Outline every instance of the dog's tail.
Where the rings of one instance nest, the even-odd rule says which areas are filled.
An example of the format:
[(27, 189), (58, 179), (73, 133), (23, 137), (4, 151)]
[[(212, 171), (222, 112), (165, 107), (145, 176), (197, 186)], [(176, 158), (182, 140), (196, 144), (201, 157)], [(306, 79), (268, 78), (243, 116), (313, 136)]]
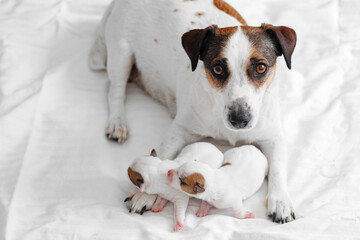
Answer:
[(88, 64), (91, 69), (96, 70), (104, 70), (106, 69), (107, 51), (105, 41), (105, 29), (107, 21), (110, 15), (113, 8), (114, 2), (115, 1), (113, 1), (106, 10), (106, 11), (102, 19), (99, 28), (98, 26), (97, 34), (96, 38), (91, 48), (88, 58)]
[(213, 4), (220, 10), (237, 19), (242, 25), (246, 26), (248, 25), (241, 15), (230, 5), (224, 1), (222, 0), (213, 0)]

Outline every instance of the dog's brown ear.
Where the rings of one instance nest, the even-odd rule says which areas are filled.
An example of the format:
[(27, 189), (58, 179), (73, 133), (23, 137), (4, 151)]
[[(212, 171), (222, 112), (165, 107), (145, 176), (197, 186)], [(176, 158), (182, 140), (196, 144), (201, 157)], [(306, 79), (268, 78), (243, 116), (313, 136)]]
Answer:
[(202, 186), (198, 183), (197, 182), (194, 186), (194, 192), (201, 193), (205, 191), (204, 187)]
[(182, 37), (182, 43), (183, 47), (185, 50), (191, 61), (192, 69), (194, 72), (196, 68), (198, 63), (199, 55), (201, 60), (202, 59), (207, 50), (209, 44), (212, 39), (214, 38), (216, 29), (217, 29), (217, 25), (212, 25), (204, 29), (195, 29), (185, 33)]
[(150, 156), (157, 157), (157, 154), (155, 149), (152, 149)]
[(273, 26), (269, 24), (262, 24), (262, 26), (266, 31), (266, 32), (272, 40), (273, 40), (277, 50), (277, 55), (280, 56), (283, 54), (288, 68), (291, 69), (291, 57), (293, 52), (296, 45), (297, 35), (296, 37), (296, 32), (291, 28), (283, 26)]

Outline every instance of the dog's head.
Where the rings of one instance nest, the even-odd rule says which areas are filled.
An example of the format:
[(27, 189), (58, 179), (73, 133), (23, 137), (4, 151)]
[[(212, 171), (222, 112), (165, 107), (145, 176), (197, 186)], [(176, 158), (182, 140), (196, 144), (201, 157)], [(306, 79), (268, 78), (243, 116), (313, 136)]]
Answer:
[(161, 160), (157, 157), (155, 149), (154, 151), (153, 149), (150, 156), (145, 156), (137, 158), (130, 166), (128, 169), (128, 175), (130, 180), (134, 185), (140, 189), (140, 192), (146, 192), (150, 193), (148, 191), (151, 185), (151, 175), (156, 174), (156, 170)]
[(211, 178), (211, 174), (214, 170), (206, 164), (200, 162), (196, 161), (191, 161), (187, 162), (182, 165), (177, 169), (173, 169), (168, 171), (168, 183), (173, 187), (178, 190), (182, 191), (188, 195), (200, 197), (206, 190), (207, 184), (207, 179)]
[(263, 96), (266, 90), (271, 84), (275, 74), (277, 57), (283, 55), (288, 68), (291, 69), (291, 57), (296, 44), (296, 34), (294, 30), (290, 28), (282, 26), (275, 26), (263, 24), (259, 27), (251, 27), (247, 26), (219, 28), (215, 25), (210, 26), (204, 29), (197, 29), (189, 31), (182, 36), (182, 44), (191, 61), (192, 71), (195, 71), (199, 59), (203, 61), (207, 80), (216, 97), (217, 104), (222, 110), (224, 123), (231, 130), (250, 129), (254, 127), (258, 121)]

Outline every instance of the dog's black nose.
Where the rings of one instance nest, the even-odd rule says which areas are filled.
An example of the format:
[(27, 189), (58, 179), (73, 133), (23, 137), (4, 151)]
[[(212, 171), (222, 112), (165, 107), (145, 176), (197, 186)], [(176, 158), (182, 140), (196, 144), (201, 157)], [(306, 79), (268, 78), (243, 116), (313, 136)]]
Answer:
[(248, 109), (247, 104), (244, 103), (244, 101), (238, 100), (229, 108), (230, 111), (228, 116), (228, 120), (233, 127), (238, 129), (245, 128), (251, 120), (252, 118), (252, 116)]
[(238, 129), (246, 127), (250, 121), (252, 117), (250, 113), (246, 111), (231, 111), (229, 115), (229, 121), (233, 127)]

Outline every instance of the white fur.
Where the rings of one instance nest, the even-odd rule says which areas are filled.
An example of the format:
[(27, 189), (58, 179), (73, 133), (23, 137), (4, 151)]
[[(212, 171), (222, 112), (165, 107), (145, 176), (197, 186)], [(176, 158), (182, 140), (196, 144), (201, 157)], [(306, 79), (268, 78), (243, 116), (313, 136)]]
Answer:
[[(184, 193), (190, 196), (201, 199), (219, 209), (228, 208), (232, 209), (235, 217), (242, 218), (247, 217), (246, 212), (243, 208), (242, 201), (255, 193), (261, 186), (268, 171), (268, 166), (266, 158), (256, 147), (249, 145), (228, 150), (224, 155), (224, 163), (231, 163), (220, 168), (214, 168), (207, 166), (200, 162), (194, 161), (190, 161), (177, 168), (173, 177), (173, 181), (169, 184), (176, 189), (182, 191), (179, 177), (183, 178), (194, 173), (200, 173), (205, 179), (204, 192), (194, 194)], [(206, 209), (208, 206), (201, 206)]]
[(174, 230), (177, 231), (183, 227), (185, 219), (185, 214), (189, 199), (189, 197), (181, 192), (173, 188), (169, 185), (167, 180), (168, 172), (171, 168), (176, 168), (188, 161), (195, 160), (213, 168), (217, 168), (223, 163), (223, 154), (212, 144), (203, 142), (199, 142), (186, 146), (181, 152), (178, 157), (173, 160), (164, 160), (162, 161), (156, 157), (146, 156), (137, 158), (130, 167), (134, 171), (138, 172), (142, 175), (144, 182), (139, 190), (151, 194), (157, 194), (162, 198), (158, 198), (155, 203), (156, 209), (155, 211), (161, 211), (166, 203), (165, 199), (174, 203), (174, 213), (175, 225)]
[[(248, 57), (250, 44), (244, 34), (238, 30), (230, 39), (226, 53), (233, 74), (225, 90), (221, 92), (211, 87), (206, 77), (203, 63), (200, 61), (195, 72), (191, 72), (190, 61), (181, 45), (181, 36), (186, 32), (195, 28), (204, 28), (215, 23), (220, 27), (235, 26), (240, 24), (233, 17), (229, 16), (215, 7), (211, 0), (195, 1), (175, 1), (161, 0), (155, 1), (135, 0), (120, 0), (114, 2), (107, 11), (101, 24), (98, 37), (93, 46), (89, 61), (91, 67), (95, 69), (102, 69), (106, 66), (111, 84), (109, 92), (109, 124), (106, 130), (110, 137), (124, 143), (127, 137), (126, 133), (127, 129), (124, 104), (126, 83), (134, 62), (141, 73), (141, 83), (149, 94), (164, 103), (169, 109), (176, 116), (163, 141), (159, 152), (161, 157), (171, 159), (186, 145), (205, 137), (226, 140), (233, 145), (240, 142), (259, 146), (268, 159), (270, 166), (268, 196), (268, 214), (275, 214), (277, 218), (282, 220), (286, 218), (292, 220), (290, 214), (293, 210), (291, 201), (287, 191), (286, 161), (287, 157), (286, 142), (282, 133), (276, 81), (268, 88), (257, 90), (248, 83), (245, 72), (244, 60)], [(245, 97), (252, 110), (254, 116), (247, 129), (237, 130), (231, 128), (227, 122), (225, 111), (228, 103), (239, 97)], [(243, 10), (239, 1), (233, 0), (226, 1), (236, 9)], [(141, 209), (141, 205), (132, 202), (131, 204)], [(151, 205), (154, 199), (150, 199), (145, 205)], [(201, 16), (197, 16), (198, 11), (205, 14)]]

